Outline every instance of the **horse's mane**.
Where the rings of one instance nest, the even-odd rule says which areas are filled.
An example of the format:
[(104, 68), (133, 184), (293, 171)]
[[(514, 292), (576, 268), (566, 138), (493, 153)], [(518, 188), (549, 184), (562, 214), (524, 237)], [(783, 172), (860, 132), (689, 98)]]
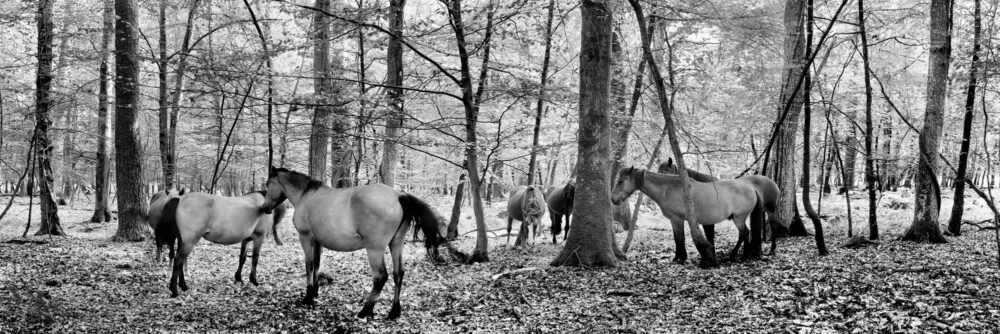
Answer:
[(265, 197), (266, 199), (266, 190), (258, 190), (256, 191), (251, 191), (246, 193), (241, 196), (244, 196), (249, 195), (254, 193), (258, 193)]
[[(696, 181), (703, 182), (714, 182), (719, 181), (719, 178), (706, 173), (700, 172), (687, 167), (688, 175), (691, 179)], [(656, 173), (665, 174), (678, 175), (677, 168), (672, 159), (659, 165)]]
[(287, 179), (294, 187), (303, 189), (303, 193), (305, 193), (318, 189), (323, 186), (322, 182), (314, 179), (303, 173), (279, 167), (274, 169), (274, 173), (284, 172), (288, 176)]

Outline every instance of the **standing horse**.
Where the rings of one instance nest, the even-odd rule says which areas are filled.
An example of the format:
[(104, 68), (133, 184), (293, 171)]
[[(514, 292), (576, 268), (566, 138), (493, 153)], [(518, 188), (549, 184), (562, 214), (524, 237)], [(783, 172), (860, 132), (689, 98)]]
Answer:
[[(546, 202), (540, 186), (528, 185), (530, 186), (518, 186), (510, 196), (508, 200), (508, 206), (507, 243), (509, 244), (510, 233), (512, 229), (513, 220), (521, 221), (522, 225), (526, 224), (533, 230), (523, 240), (528, 241), (537, 238), (538, 231), (538, 227), (541, 217), (545, 212), (546, 206)], [(522, 228), (518, 230), (527, 232), (529, 228)], [(519, 232), (519, 239), (522, 237)]]
[[(767, 220), (772, 226), (776, 223), (776, 214), (777, 204), (780, 194), (780, 190), (777, 184), (767, 176), (761, 175), (748, 175), (737, 179), (749, 183), (762, 197), (766, 211)], [(711, 175), (690, 169), (687, 169), (690, 178), (696, 181), (703, 182), (713, 182), (721, 180)], [(671, 157), (665, 162), (658, 166), (658, 173), (678, 175), (678, 170), (672, 159)], [(714, 227), (710, 229), (704, 225), (706, 235), (711, 241), (714, 237)], [(772, 235), (772, 241), (770, 253), (774, 253), (776, 242)], [(708, 236), (711, 232), (712, 236)]]
[[(760, 232), (763, 222), (764, 205), (761, 195), (746, 182), (737, 180), (724, 180), (705, 183), (694, 181), (689, 182), (698, 224), (704, 225), (713, 225), (726, 220), (732, 220), (739, 231), (739, 238), (734, 248), (730, 253), (730, 259), (734, 260), (739, 250), (740, 245), (746, 243), (743, 254), (743, 259), (758, 258), (760, 254)], [(655, 173), (631, 167), (619, 172), (612, 196), (612, 202), (617, 205), (637, 190), (642, 192), (659, 205), (663, 214), (671, 221), (677, 246), (675, 262), (686, 262), (686, 250), (684, 246), (683, 225), (687, 215), (680, 176)], [(746, 225), (747, 217), (751, 219), (752, 237)]]
[(293, 220), (304, 253), (306, 270), (306, 290), (302, 304), (313, 305), (318, 292), (318, 275), (323, 248), (344, 252), (348, 252), (365, 249), (372, 272), (373, 286), (358, 317), (372, 317), (375, 303), (387, 279), (384, 257), (385, 249), (389, 248), (393, 263), (394, 297), (388, 319), (395, 319), (401, 314), (400, 295), (404, 273), (403, 264), (403, 248), (409, 223), (415, 220), (422, 229), (428, 256), (437, 259), (437, 246), (445, 242), (440, 236), (437, 216), (427, 204), (412, 195), (399, 192), (383, 184), (366, 185), (350, 188), (334, 189), (306, 175), (282, 168), (271, 167), (266, 185), (268, 194), (261, 209), (267, 212), (287, 198), (295, 208)]
[[(176, 208), (177, 201), (174, 200), (185, 194), (185, 190), (176, 191), (168, 189), (154, 194), (150, 200), (147, 218), (148, 224), (155, 232), (164, 218), (164, 212), (173, 212)], [(171, 261), (174, 257), (174, 244), (173, 239), (162, 241), (156, 237), (155, 242), (156, 247), (155, 260), (157, 263), (161, 261), (162, 248), (165, 243), (168, 247), (168, 257)]]
[(164, 219), (155, 231), (155, 236), (158, 242), (172, 242), (177, 239), (177, 253), (173, 263), (173, 268), (169, 286), (172, 298), (178, 296), (177, 285), (186, 292), (188, 288), (184, 275), (187, 259), (196, 244), (203, 238), (218, 244), (228, 245), (241, 242), (239, 265), (235, 274), (235, 282), (242, 282), (241, 272), (246, 258), (246, 246), (250, 241), (254, 241), (250, 279), (251, 284), (258, 285), (256, 273), (260, 249), (267, 233), (284, 216), (284, 207), (280, 208), (273, 213), (263, 213), (260, 209), (266, 197), (262, 191), (246, 193), (240, 197), (225, 197), (199, 192), (192, 193), (170, 200), (176, 208), (172, 211), (165, 210)]
[[(546, 202), (548, 206), (551, 223), (551, 229), (554, 245), (557, 241), (556, 237), (560, 232), (564, 232), (564, 242), (568, 234), (570, 227), (570, 223), (575, 195), (575, 184), (569, 181), (566, 185), (560, 188), (550, 187), (546, 194)], [(565, 228), (562, 228), (562, 219), (565, 215)]]

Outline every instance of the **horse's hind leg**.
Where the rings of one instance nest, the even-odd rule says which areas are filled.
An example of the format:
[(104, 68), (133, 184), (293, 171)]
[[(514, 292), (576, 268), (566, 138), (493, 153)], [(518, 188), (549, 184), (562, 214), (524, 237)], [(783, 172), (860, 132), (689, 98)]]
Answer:
[(235, 273), (235, 283), (243, 283), (242, 276), (242, 271), (246, 258), (246, 253), (247, 245), (251, 240), (251, 238), (245, 238), (241, 243), (241, 247), (239, 256), (238, 267)]
[(259, 285), (257, 278), (257, 269), (260, 250), (262, 246), (264, 239), (264, 234), (255, 237), (253, 242), (254, 242), (252, 258), (252, 263), (250, 277), (250, 283), (256, 286)]
[(387, 318), (388, 319), (395, 319), (399, 317), (401, 313), (400, 298), (404, 275), (405, 271), (403, 267), (403, 262), (402, 258), (403, 254), (403, 241), (394, 239), (389, 246), (391, 257), (393, 264), (393, 278), (395, 286), (394, 295), (392, 306)]
[(507, 238), (506, 242), (509, 246), (510, 233), (512, 229), (512, 223), (513, 219), (510, 215), (510, 213), (508, 213), (508, 217), (507, 232)]
[(569, 233), (570, 227), (570, 223), (571, 219), (570, 218), (571, 214), (566, 214), (565, 217), (565, 227), (563, 232), (564, 234), (564, 241), (565, 241)]
[(714, 245), (715, 244), (714, 239), (715, 241), (715, 225), (702, 225), (703, 230), (706, 237), (710, 244)]
[(372, 270), (373, 284), (372, 289), (365, 301), (363, 308), (356, 316), (360, 318), (367, 318), (373, 316), (373, 309), (376, 301), (388, 278), (387, 271), (385, 267), (384, 256), (384, 249), (368, 249), (367, 252), (368, 260)]
[(675, 244), (675, 256), (672, 262), (680, 264), (686, 263), (687, 257), (685, 242), (684, 228), (684, 224), (683, 220), (679, 219), (673, 219), (669, 221), (671, 222), (673, 233)]
[[(745, 222), (748, 215), (746, 215), (739, 217), (735, 217), (734, 223), (739, 233), (739, 237), (734, 247), (730, 253), (729, 257), (731, 261), (735, 261), (739, 253), (740, 246), (748, 242), (750, 232), (747, 227)], [(744, 260), (748, 254), (749, 256), (748, 252), (744, 252)]]
[(171, 297), (178, 297), (177, 287), (179, 286), (181, 290), (185, 291), (189, 290), (184, 277), (184, 272), (188, 256), (193, 249), (194, 245), (197, 241), (189, 243), (180, 242), (180, 246), (173, 260), (173, 271), (170, 283)]

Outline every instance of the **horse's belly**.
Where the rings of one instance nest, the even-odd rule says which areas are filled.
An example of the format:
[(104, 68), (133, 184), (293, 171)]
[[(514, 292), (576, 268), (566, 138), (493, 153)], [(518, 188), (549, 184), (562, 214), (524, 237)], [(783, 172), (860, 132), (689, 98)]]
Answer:
[(346, 252), (364, 249), (364, 243), (360, 235), (354, 234), (338, 233), (336, 234), (329, 234), (321, 236), (315, 236), (317, 241), (324, 247), (335, 251)]
[(251, 235), (252, 229), (240, 228), (238, 229), (211, 229), (207, 230), (203, 237), (205, 239), (220, 244), (228, 245), (238, 243), (242, 241)]

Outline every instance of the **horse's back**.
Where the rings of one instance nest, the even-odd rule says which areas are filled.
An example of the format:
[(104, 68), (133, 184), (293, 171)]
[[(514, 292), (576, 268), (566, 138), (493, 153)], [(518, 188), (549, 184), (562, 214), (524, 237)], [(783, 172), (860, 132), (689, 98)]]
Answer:
[(508, 199), (507, 207), (508, 215), (515, 220), (521, 221), (523, 220), (522, 209), (522, 201), (528, 186), (521, 185), (516, 187), (511, 193)]
[[(327, 248), (340, 251), (351, 251), (363, 248), (365, 244), (384, 247), (402, 224), (403, 209), (399, 202), (399, 193), (389, 186), (382, 184), (371, 184), (350, 188), (337, 189), (325, 187), (311, 191), (308, 195), (309, 199), (296, 208), (293, 220), (300, 234), (304, 234), (314, 238)], [(375, 242), (362, 239), (380, 239)]]
[(761, 194), (763, 198), (762, 198), (769, 211), (774, 210), (780, 193), (780, 189), (776, 183), (769, 177), (761, 175), (750, 175), (737, 179), (739, 180), (743, 180), (747, 182)]
[(223, 244), (231, 244), (239, 242), (248, 237), (258, 230), (266, 231), (267, 226), (258, 227), (264, 217), (270, 217), (261, 212), (259, 203), (244, 197), (229, 197), (219, 196), (202, 192), (192, 192), (180, 197), (177, 212), (177, 220), (184, 236), (188, 237), (199, 236), (216, 243)]

